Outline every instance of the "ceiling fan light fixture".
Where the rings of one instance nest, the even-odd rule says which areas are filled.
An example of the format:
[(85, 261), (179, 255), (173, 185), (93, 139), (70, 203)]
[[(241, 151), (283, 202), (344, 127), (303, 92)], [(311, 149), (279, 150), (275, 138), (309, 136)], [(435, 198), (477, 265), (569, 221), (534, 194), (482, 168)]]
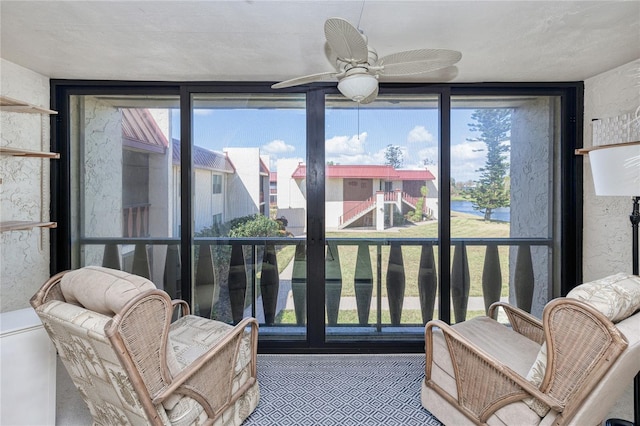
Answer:
[(338, 90), (346, 97), (356, 102), (359, 102), (365, 99), (373, 93), (378, 86), (378, 80), (373, 75), (362, 73), (345, 77), (338, 82)]

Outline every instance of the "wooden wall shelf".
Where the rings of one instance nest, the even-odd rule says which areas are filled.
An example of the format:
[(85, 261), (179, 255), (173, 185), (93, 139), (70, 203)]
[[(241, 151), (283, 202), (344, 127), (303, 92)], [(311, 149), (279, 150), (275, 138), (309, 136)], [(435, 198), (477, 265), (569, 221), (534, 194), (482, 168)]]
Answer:
[(0, 223), (0, 232), (30, 230), (37, 227), (44, 228), (57, 228), (57, 222), (46, 222), (24, 221), (4, 221)]
[(4, 111), (24, 113), (45, 114), (54, 115), (52, 114), (57, 114), (57, 111), (52, 110), (32, 104), (21, 101), (4, 96), (0, 96), (0, 110)]
[[(20, 113), (40, 114), (51, 115), (56, 114), (58, 112), (32, 104), (14, 99), (4, 96), (0, 96), (0, 111), (6, 111)], [(19, 221), (2, 221), (0, 224), (0, 232), (30, 230), (34, 228), (57, 228), (57, 222)], [(19, 149), (8, 147), (0, 147), (0, 156), (14, 156), (36, 158), (60, 159), (60, 155), (57, 153)], [(44, 185), (41, 173), (41, 198)], [(2, 179), (0, 177), (0, 184)]]
[(60, 159), (60, 154), (51, 152), (34, 151), (21, 149), (16, 149), (8, 147), (0, 147), (0, 155), (25, 157), (40, 158)]

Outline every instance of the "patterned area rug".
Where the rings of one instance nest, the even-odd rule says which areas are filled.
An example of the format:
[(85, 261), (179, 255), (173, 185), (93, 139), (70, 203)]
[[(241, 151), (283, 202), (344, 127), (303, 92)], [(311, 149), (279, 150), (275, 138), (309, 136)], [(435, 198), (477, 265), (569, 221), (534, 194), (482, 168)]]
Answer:
[(277, 426), (330, 425), (342, 426), (353, 425), (373, 425), (398, 426), (425, 425), (442, 426), (440, 422), (420, 405), (420, 388), (424, 375), (425, 356), (418, 354), (403, 355), (258, 355), (258, 378), (261, 394), (258, 407), (245, 422), (244, 426)]

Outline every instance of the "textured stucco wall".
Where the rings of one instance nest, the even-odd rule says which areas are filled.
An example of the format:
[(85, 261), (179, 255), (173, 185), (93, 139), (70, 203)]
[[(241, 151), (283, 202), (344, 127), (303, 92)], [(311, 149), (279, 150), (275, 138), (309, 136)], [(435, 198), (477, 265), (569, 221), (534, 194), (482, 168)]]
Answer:
[[(121, 236), (123, 227), (122, 178), (122, 121), (121, 112), (112, 106), (93, 97), (85, 97), (83, 107), (80, 112), (82, 116), (80, 121), (83, 125), (79, 160), (80, 168), (83, 172), (82, 180), (84, 184), (81, 189), (84, 194), (81, 216), (81, 226), (85, 237), (108, 237)], [(85, 246), (83, 254), (83, 265), (102, 265), (104, 250), (102, 246)]]
[[(631, 273), (631, 228), (629, 217), (632, 207), (632, 200), (627, 197), (604, 197), (595, 195), (589, 160), (585, 158), (584, 163), (583, 276), (585, 282), (618, 272)], [(635, 111), (640, 104), (640, 59), (591, 78), (585, 81), (584, 142), (585, 147), (592, 146), (592, 120), (605, 118)]]
[[(7, 312), (28, 307), (30, 298), (50, 275), (49, 270), (50, 252), (49, 243), (51, 230), (37, 228), (29, 231), (4, 232), (0, 234), (0, 312)], [(0, 177), (3, 181), (0, 185), (0, 221), (16, 220), (49, 221), (50, 194), (49, 185), (50, 162), (55, 160), (32, 158), (4, 157), (0, 158)], [(0, 145), (21, 149), (40, 151), (50, 151), (50, 121), (47, 115), (0, 112)], [(0, 93), (5, 96), (49, 108), (49, 79), (41, 75), (0, 58)]]
[[(542, 238), (551, 236), (550, 217), (551, 201), (552, 160), (550, 151), (553, 144), (554, 127), (552, 98), (547, 97), (539, 97), (514, 109), (512, 116), (510, 160), (511, 167), (510, 234), (511, 238)], [(550, 284), (550, 268), (549, 249), (544, 246), (531, 246), (534, 274), (534, 289), (532, 307), (532, 313), (540, 317), (544, 306), (551, 297)], [(515, 269), (518, 247), (510, 247), (510, 302), (515, 303)]]

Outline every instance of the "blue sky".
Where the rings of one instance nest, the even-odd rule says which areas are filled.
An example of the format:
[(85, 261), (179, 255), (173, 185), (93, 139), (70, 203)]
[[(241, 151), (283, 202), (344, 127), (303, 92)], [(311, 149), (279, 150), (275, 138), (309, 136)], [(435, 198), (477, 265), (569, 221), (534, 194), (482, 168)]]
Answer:
[[(424, 159), (437, 164), (438, 154), (438, 114), (436, 109), (373, 109), (361, 108), (359, 112), (355, 109), (329, 109), (326, 116), (325, 145), (326, 161), (332, 161), (337, 164), (385, 164), (384, 149), (390, 144), (400, 146), (403, 153), (403, 168), (423, 167)], [(305, 141), (306, 135), (305, 119), (307, 113), (302, 109), (240, 109), (196, 109), (194, 115), (194, 139), (196, 145), (219, 152), (228, 147), (260, 147), (261, 153), (270, 155), (272, 172), (276, 170), (276, 160), (282, 158), (296, 158), (303, 162), (306, 157)], [(485, 158), (484, 143), (466, 140), (479, 135), (469, 131), (468, 125), (473, 109), (454, 109), (452, 113), (452, 177), (459, 181), (477, 178), (476, 170), (484, 165)], [(174, 137), (179, 136), (178, 120), (174, 114)]]

